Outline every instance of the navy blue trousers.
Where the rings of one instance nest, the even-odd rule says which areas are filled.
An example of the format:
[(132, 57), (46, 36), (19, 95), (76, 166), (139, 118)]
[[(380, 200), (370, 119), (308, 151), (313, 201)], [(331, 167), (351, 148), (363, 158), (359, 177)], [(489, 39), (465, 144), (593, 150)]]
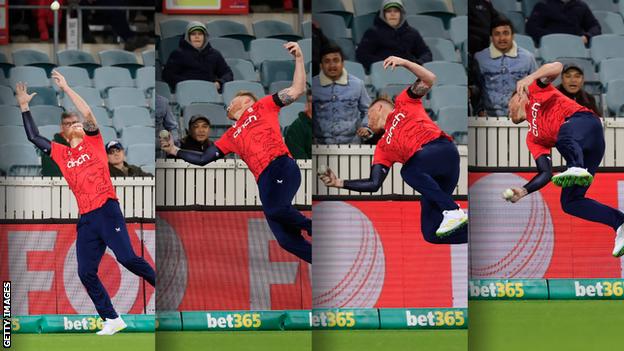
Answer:
[(421, 208), (421, 231), (425, 240), (435, 244), (458, 244), (467, 242), (467, 225), (447, 237), (440, 238), (435, 233), (443, 219), (443, 210), (455, 210), (459, 207), (452, 198), (452, 194), (458, 182), (460, 170), (460, 158), (456, 147), (452, 141), (444, 138), (440, 138), (423, 145), (422, 149), (415, 153), (403, 166), (400, 173), (406, 183), (422, 195), (420, 202)]
[(143, 258), (136, 255), (132, 248), (124, 217), (117, 201), (109, 199), (102, 207), (82, 215), (77, 226), (76, 252), (78, 264), (78, 275), (88, 294), (94, 304), (99, 315), (104, 319), (113, 319), (119, 317), (113, 307), (109, 296), (98, 276), (98, 267), (107, 247), (111, 248), (118, 262), (133, 273), (143, 278), (154, 287), (156, 276), (155, 271)]
[[(589, 112), (579, 112), (572, 115), (560, 128), (555, 146), (564, 158), (568, 167), (577, 167), (586, 168), (594, 176), (604, 155), (605, 147), (604, 132), (600, 120)], [(585, 197), (588, 187), (574, 186), (563, 188), (560, 200), (564, 212), (589, 221), (598, 222), (610, 226), (615, 230), (624, 223), (624, 213), (618, 210)]]
[(272, 161), (260, 175), (258, 181), (258, 188), (263, 210), (268, 224), (276, 239), (282, 248), (307, 262), (311, 264), (311, 244), (303, 236), (300, 230), (306, 230), (311, 236), (312, 232), (312, 221), (301, 213), (293, 206), (292, 202), (301, 182), (301, 176), (299, 168), (294, 160), (287, 156), (281, 156)]

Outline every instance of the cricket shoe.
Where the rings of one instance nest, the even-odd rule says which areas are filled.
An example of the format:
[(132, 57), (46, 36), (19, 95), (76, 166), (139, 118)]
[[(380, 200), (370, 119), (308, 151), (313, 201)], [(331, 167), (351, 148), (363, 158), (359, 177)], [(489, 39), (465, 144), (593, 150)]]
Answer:
[(568, 187), (576, 185), (581, 186), (588, 186), (593, 182), (593, 177), (586, 169), (578, 167), (570, 167), (565, 171), (557, 175), (552, 177), (552, 182), (557, 186), (564, 187)]
[(613, 252), (613, 256), (617, 258), (618, 257), (624, 256), (624, 224), (622, 224), (617, 230), (616, 232), (615, 245)]
[(126, 328), (127, 326), (120, 316), (114, 319), (107, 319), (103, 322), (103, 326), (102, 330), (99, 331), (95, 334), (100, 335), (112, 335)]
[(461, 209), (453, 210), (443, 211), (443, 219), (439, 227), (436, 232), (437, 237), (445, 237), (467, 224), (468, 220), (467, 214)]

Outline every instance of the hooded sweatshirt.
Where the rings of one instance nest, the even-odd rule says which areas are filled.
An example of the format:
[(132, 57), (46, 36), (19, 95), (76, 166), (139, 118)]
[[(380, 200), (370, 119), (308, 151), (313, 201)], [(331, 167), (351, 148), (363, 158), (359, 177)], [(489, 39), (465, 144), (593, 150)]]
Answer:
[[(186, 80), (204, 80), (214, 82), (219, 82), (222, 89), (224, 83), (233, 80), (233, 73), (220, 52), (212, 48), (208, 40), (208, 35), (206, 27), (200, 22), (196, 21), (191, 21), (187, 27), (185, 34), (180, 40), (180, 46), (170, 56), (163, 71), (163, 78), (173, 89), (178, 82)], [(203, 46), (196, 50), (191, 44), (190, 33), (195, 30), (200, 30), (204, 32), (205, 38)]]
[[(359, 44), (356, 53), (357, 59), (368, 71), (372, 63), (386, 59), (389, 56), (397, 56), (419, 64), (423, 64), (432, 60), (432, 53), (425, 43), (420, 33), (406, 22), (406, 14), (403, 6), (401, 0), (384, 0), (379, 11), (379, 16), (375, 18), (374, 26), (366, 31), (362, 39)], [(386, 21), (384, 15), (384, 7), (391, 3), (395, 3), (400, 6), (401, 14), (400, 24), (395, 28), (389, 25)]]

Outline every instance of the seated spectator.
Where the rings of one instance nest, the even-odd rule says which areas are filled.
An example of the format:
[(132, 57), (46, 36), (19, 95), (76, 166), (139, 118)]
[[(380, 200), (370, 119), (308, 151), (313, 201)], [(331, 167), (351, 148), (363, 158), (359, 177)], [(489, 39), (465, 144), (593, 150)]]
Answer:
[(159, 141), (158, 139), (159, 133), (163, 130), (167, 130), (171, 135), (175, 144), (179, 146), (179, 139), (178, 124), (175, 117), (172, 112), (169, 103), (168, 99), (160, 95), (156, 94), (155, 113), (155, 123), (156, 141), (155, 145), (159, 145)]
[(527, 50), (518, 46), (514, 40), (514, 29), (512, 24), (508, 19), (501, 16), (494, 19), (492, 23), (491, 34), (491, 43), (489, 47), (476, 53), (475, 58), (479, 66), (482, 85), (481, 110), (476, 113), (481, 116), (506, 116), (508, 112), (508, 103), (509, 99), (516, 88), (516, 82), (534, 71), (537, 67), (534, 56)]
[(297, 119), (289, 126), (287, 128), (285, 135), (285, 141), (289, 150), (295, 159), (311, 159), (312, 129), (312, 90), (308, 87), (306, 92), (307, 96), (305, 111), (300, 112)]
[(574, 64), (568, 64), (564, 66), (561, 77), (561, 84), (556, 88), (568, 97), (574, 100), (581, 105), (590, 109), (598, 116), (602, 116), (596, 104), (594, 96), (583, 89), (584, 83), (584, 73), (581, 68)]
[(361, 144), (360, 138), (368, 139), (372, 136), (372, 132), (367, 126), (368, 121), (367, 112), (371, 100), (367, 93), (364, 82), (358, 78), (348, 73), (344, 67), (344, 58), (341, 48), (333, 43), (321, 49), (321, 71), (319, 75), (313, 78), (312, 84), (313, 96), (313, 133), (316, 144)]
[(208, 34), (205, 25), (197, 21), (191, 21), (188, 26), (184, 36), (180, 41), (180, 47), (172, 52), (163, 70), (163, 78), (173, 89), (178, 82), (186, 80), (203, 80), (215, 82), (217, 90), (221, 92), (224, 83), (233, 80), (233, 73), (220, 52), (213, 48), (208, 41)]
[[(54, 142), (64, 145), (69, 146), (69, 134), (72, 124), (80, 121), (78, 114), (75, 112), (62, 112), (61, 117), (60, 132), (55, 134), (53, 138)], [(57, 165), (51, 158), (48, 154), (41, 153), (42, 176), (50, 176), (61, 177), (62, 173)]]
[(379, 13), (379, 17), (375, 17), (374, 26), (366, 31), (359, 44), (356, 53), (357, 59), (368, 71), (373, 63), (383, 60), (390, 56), (397, 56), (419, 64), (423, 64), (432, 60), (432, 53), (417, 30), (410, 26), (406, 21), (406, 14), (401, 0), (384, 0)]
[(601, 34), (601, 28), (599, 23), (586, 3), (581, 0), (546, 0), (537, 3), (526, 23), (526, 33), (532, 37), (535, 43), (539, 43), (542, 36), (550, 34), (561, 33), (576, 35), (580, 36), (584, 44), (587, 45), (592, 37)]
[(124, 148), (120, 142), (114, 140), (106, 143), (106, 149), (108, 158), (109, 170), (111, 177), (129, 177), (152, 176), (152, 174), (145, 172), (138, 166), (129, 164), (126, 161)]
[(206, 116), (200, 115), (193, 115), (189, 121), (187, 136), (181, 140), (180, 148), (188, 150), (192, 150), (202, 152), (213, 143), (209, 139), (211, 128), (211, 122)]

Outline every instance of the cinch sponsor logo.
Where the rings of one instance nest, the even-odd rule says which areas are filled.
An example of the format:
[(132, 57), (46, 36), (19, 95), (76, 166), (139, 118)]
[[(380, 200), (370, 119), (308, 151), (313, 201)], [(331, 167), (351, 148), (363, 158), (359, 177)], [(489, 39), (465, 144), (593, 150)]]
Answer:
[(67, 167), (68, 169), (82, 165), (85, 161), (90, 160), (90, 156), (87, 154), (81, 154), (76, 160), (72, 159), (70, 159), (67, 163)]
[(227, 314), (221, 317), (214, 317), (209, 313), (206, 314), (207, 321), (207, 325), (209, 329), (213, 329), (246, 328), (259, 328), (261, 324), (260, 314), (256, 313), (239, 313)]
[(238, 127), (237, 128), (235, 124), (234, 126), (236, 129), (233, 136), (235, 139), (251, 122), (256, 121), (257, 121), (257, 117), (255, 115), (251, 115), (243, 122), (242, 126)]
[(607, 281), (599, 282), (588, 284), (583, 284), (578, 281), (574, 281), (575, 291), (575, 297), (604, 297), (617, 296), (619, 297), (624, 296), (624, 281), (619, 281), (613, 282)]
[(537, 103), (534, 103), (531, 108), (531, 112), (532, 118), (531, 122), (529, 122), (529, 128), (534, 136), (538, 137), (537, 120), (537, 115), (541, 104)]
[(389, 130), (386, 139), (387, 144), (390, 144), (391, 142), (391, 137), (392, 139), (394, 129), (395, 129), (401, 120), (405, 118), (405, 115), (401, 113), (400, 113), (396, 115), (395, 116), (393, 120), (392, 125)]

